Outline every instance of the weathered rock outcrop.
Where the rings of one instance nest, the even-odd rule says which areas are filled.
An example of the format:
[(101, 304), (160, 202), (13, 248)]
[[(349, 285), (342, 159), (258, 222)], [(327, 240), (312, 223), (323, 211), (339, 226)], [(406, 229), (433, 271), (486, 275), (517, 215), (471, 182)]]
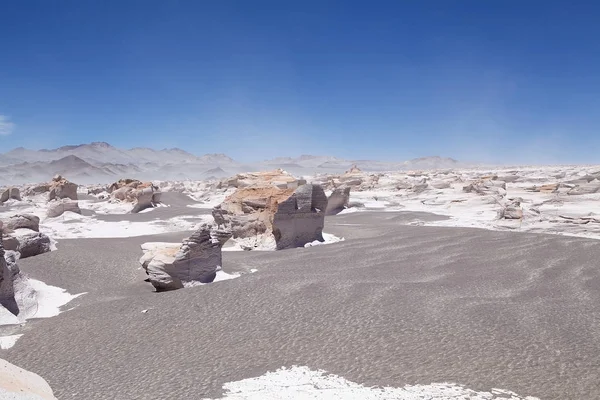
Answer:
[(594, 194), (600, 192), (600, 180), (591, 180), (591, 181), (578, 185), (566, 192), (570, 195), (577, 195)]
[(144, 183), (138, 180), (127, 178), (125, 178), (111, 184), (107, 189), (108, 193), (112, 193), (119, 189), (123, 188), (124, 187), (136, 188)]
[(487, 179), (483, 179), (474, 182), (468, 185), (463, 187), (463, 191), (467, 193), (474, 193), (484, 195), (494, 194), (502, 196), (506, 194), (506, 182), (502, 181)]
[(50, 238), (46, 235), (42, 233), (38, 232), (22, 233), (15, 233), (14, 236), (19, 242), (18, 250), (21, 259), (34, 256), (45, 253), (51, 251), (51, 243)]
[(236, 176), (222, 180), (217, 186), (217, 189), (226, 188), (266, 187), (273, 186), (282, 189), (294, 189), (306, 183), (306, 181), (302, 179), (297, 179), (281, 169), (271, 171), (254, 172), (237, 174)]
[(231, 236), (230, 232), (217, 230), (208, 224), (204, 224), (181, 244), (161, 243), (147, 243), (141, 246), (145, 253), (139, 261), (147, 273), (150, 281), (157, 291), (173, 290), (200, 283), (210, 283), (215, 279), (216, 273), (222, 266), (222, 256), (221, 249), (223, 245)]
[(333, 215), (337, 214), (349, 206), (350, 196), (351, 187), (347, 186), (341, 186), (335, 189), (334, 189), (330, 196), (329, 195), (326, 211), (326, 215)]
[(34, 231), (39, 232), (39, 224), (40, 220), (37, 216), (30, 214), (18, 214), (8, 218), (4, 223), (7, 228), (13, 230), (25, 228)]
[(161, 197), (161, 192), (159, 187), (154, 185), (150, 182), (143, 182), (131, 179), (123, 179), (110, 185), (108, 190), (112, 198), (124, 202), (129, 202), (133, 204), (132, 213), (137, 213), (147, 208), (153, 207), (160, 203)]
[(560, 184), (556, 183), (552, 184), (546, 184), (539, 186), (534, 186), (526, 188), (525, 190), (531, 192), (552, 193), (556, 193), (560, 187)]
[(0, 398), (16, 400), (56, 400), (51, 388), (43, 378), (32, 372), (23, 369), (0, 358)]
[[(5, 321), (9, 321), (13, 318), (9, 314), (16, 315), (19, 313), (19, 307), (16, 301), (14, 283), (16, 277), (19, 273), (19, 269), (16, 263), (16, 257), (14, 252), (10, 251), (6, 252), (4, 246), (2, 237), (0, 235), (0, 316), (0, 320)], [(2, 227), (2, 222), (0, 222), (0, 231)], [(4, 315), (8, 315), (8, 318)]]
[(49, 185), (49, 191), (48, 200), (61, 199), (67, 199), (76, 200), (78, 199), (77, 192), (78, 185), (67, 180), (60, 175), (56, 175), (52, 180)]
[(523, 210), (521, 207), (521, 199), (513, 199), (504, 207), (498, 212), (498, 219), (523, 219)]
[(52, 218), (60, 216), (65, 212), (69, 211), (74, 213), (81, 214), (81, 210), (79, 206), (77, 201), (72, 201), (65, 199), (61, 200), (57, 200), (50, 202), (47, 211), (47, 217)]
[(21, 197), (20, 192), (18, 188), (10, 187), (3, 191), (0, 195), (0, 203), (3, 203), (11, 199), (20, 201)]
[[(49, 237), (44, 234), (24, 226), (16, 226), (14, 230), (5, 225), (0, 220), (0, 232), (2, 232), (0, 239), (3, 243), (3, 249), (20, 253), (20, 258), (25, 258), (51, 251), (51, 242)], [(39, 222), (36, 216), (31, 216), (37, 219), (33, 221)], [(10, 222), (14, 222), (14, 220), (9, 220)]]
[(327, 207), (327, 198), (320, 185), (303, 185), (296, 189), (279, 189), (275, 187), (251, 188), (239, 189), (225, 200), (222, 204), (213, 209), (213, 216), (219, 226), (224, 226), (231, 231), (234, 238), (244, 238), (264, 234), (272, 234), (275, 240), (277, 250), (303, 246), (307, 243), (317, 240), (323, 241), (322, 232), (324, 224), (324, 218)]

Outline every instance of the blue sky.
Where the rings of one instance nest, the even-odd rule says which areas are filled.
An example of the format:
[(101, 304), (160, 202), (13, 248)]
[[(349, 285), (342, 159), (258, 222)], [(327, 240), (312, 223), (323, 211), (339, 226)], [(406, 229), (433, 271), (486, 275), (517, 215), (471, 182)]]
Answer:
[(425, 155), (449, 156), (466, 161), (521, 162), (600, 162), (600, 2), (508, 1), (281, 1), (212, 1), (22, 0), (2, 3), (0, 34), (0, 152), (19, 146), (41, 148), (103, 140), (117, 146), (179, 147), (195, 153), (222, 152), (242, 161), (288, 155), (325, 154), (358, 159), (402, 160)]

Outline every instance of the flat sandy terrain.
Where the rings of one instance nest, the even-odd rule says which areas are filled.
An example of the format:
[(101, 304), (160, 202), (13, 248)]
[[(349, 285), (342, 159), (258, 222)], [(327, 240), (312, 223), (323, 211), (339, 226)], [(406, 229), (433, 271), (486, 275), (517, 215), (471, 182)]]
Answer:
[(58, 316), (27, 323), (27, 333), (1, 357), (45, 378), (59, 399), (193, 399), (221, 396), (223, 383), (258, 376), (285, 366), (300, 365), (333, 373), (364, 385), (399, 385), (451, 381), (482, 390), (498, 387), (545, 399), (600, 399), (600, 243), (590, 239), (474, 229), (404, 225), (412, 219), (436, 219), (432, 214), (371, 212), (349, 214), (328, 218), (325, 231), (347, 239), (342, 243), (276, 252), (224, 252), (224, 271), (244, 273), (240, 278), (167, 293), (153, 293), (136, 261), (142, 254), (139, 244), (149, 241), (177, 241), (189, 234), (183, 233), (131, 238), (59, 240), (57, 251), (19, 261), (21, 269), (33, 277), (75, 293), (88, 292), (67, 305), (75, 308)]

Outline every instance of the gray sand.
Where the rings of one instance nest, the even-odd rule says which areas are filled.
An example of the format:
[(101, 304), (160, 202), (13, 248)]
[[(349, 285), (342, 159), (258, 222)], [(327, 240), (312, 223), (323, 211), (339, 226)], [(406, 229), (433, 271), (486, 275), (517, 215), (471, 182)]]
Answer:
[[(107, 215), (92, 213), (99, 220), (110, 222), (126, 221), (133, 222), (147, 222), (157, 220), (165, 220), (179, 216), (191, 216), (190, 220), (194, 221), (195, 217), (211, 214), (211, 209), (204, 209), (188, 207), (186, 206), (198, 203), (185, 194), (173, 192), (167, 192), (161, 194), (161, 199), (162, 203), (170, 207), (158, 207), (149, 212), (134, 214), (109, 214)], [(88, 213), (91, 211), (86, 209), (83, 213)]]
[(401, 225), (414, 218), (437, 218), (428, 214), (400, 213), (358, 213), (328, 218), (325, 232), (346, 236), (347, 240), (337, 244), (276, 252), (226, 252), (224, 258), (226, 272), (260, 270), (229, 281), (167, 293), (154, 294), (138, 268), (139, 244), (148, 240), (180, 240), (186, 233), (147, 238), (60, 240), (56, 252), (22, 260), (20, 267), (34, 277), (68, 289), (71, 293), (90, 292), (73, 303), (79, 306), (54, 318), (35, 321), (13, 349), (3, 352), (3, 358), (46, 378), (59, 399), (190, 399), (221, 395), (223, 383), (261, 375), (282, 366), (305, 365), (313, 369), (322, 369), (366, 385), (398, 385), (452, 381), (483, 391), (496, 387), (546, 399), (600, 399), (600, 269), (600, 246), (596, 240), (468, 229), (407, 226)]

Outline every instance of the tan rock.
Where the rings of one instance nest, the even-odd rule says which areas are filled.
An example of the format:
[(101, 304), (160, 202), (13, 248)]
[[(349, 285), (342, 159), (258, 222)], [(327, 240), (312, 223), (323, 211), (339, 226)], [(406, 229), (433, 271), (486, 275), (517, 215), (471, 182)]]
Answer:
[(52, 390), (48, 383), (40, 376), (32, 372), (23, 369), (0, 358), (0, 395), (3, 398), (18, 399), (35, 399), (56, 400)]
[(323, 241), (322, 233), (324, 222), (325, 211), (327, 207), (327, 199), (323, 190), (320, 185), (303, 185), (296, 189), (280, 189), (276, 187), (259, 187), (239, 189), (231, 195), (220, 205), (213, 209), (213, 216), (218, 225), (223, 226), (230, 230), (234, 238), (243, 238), (265, 234), (274, 236), (277, 249), (283, 249), (303, 246), (307, 243), (317, 240)]
[(116, 199), (125, 202), (129, 202), (133, 204), (132, 213), (137, 213), (147, 208), (153, 207), (160, 203), (161, 195), (161, 191), (159, 187), (154, 185), (150, 182), (142, 182), (138, 180), (130, 179), (122, 179), (109, 186), (108, 191), (113, 199)]
[(67, 180), (60, 175), (56, 175), (52, 180), (49, 185), (49, 193), (48, 200), (50, 201), (56, 199), (67, 199), (76, 200), (78, 199), (77, 192), (78, 185), (71, 182)]
[(55, 200), (50, 202), (47, 210), (47, 218), (54, 218), (62, 215), (67, 211), (79, 214), (81, 214), (81, 210), (79, 207), (78, 202), (67, 199), (60, 200)]

